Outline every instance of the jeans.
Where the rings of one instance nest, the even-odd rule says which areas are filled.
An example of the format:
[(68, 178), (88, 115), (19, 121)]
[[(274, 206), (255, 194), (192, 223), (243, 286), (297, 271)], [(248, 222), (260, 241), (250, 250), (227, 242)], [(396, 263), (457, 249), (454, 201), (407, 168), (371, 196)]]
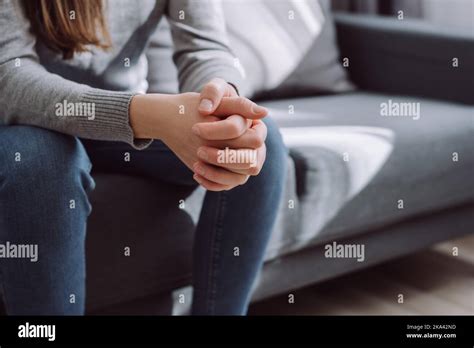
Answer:
[[(38, 259), (35, 263), (23, 258), (0, 258), (0, 285), (8, 315), (83, 315), (85, 308), (85, 242), (87, 218), (91, 211), (88, 194), (95, 186), (91, 173), (92, 163), (95, 171), (122, 173), (149, 177), (166, 182), (183, 185), (196, 186), (190, 170), (161, 142), (155, 141), (147, 150), (137, 151), (122, 143), (81, 140), (74, 137), (39, 128), (27, 126), (1, 126), (0, 131), (0, 245), (25, 244), (38, 246)], [(267, 159), (259, 175), (250, 178), (246, 184), (227, 191), (206, 193), (194, 240), (193, 271), (193, 302), (192, 313), (196, 315), (242, 315), (246, 313), (253, 284), (262, 265), (265, 249), (274, 224), (285, 181), (287, 154), (277, 127), (267, 118)], [(123, 161), (124, 152), (130, 152), (134, 162)], [(234, 256), (235, 247), (239, 247), (239, 256)]]

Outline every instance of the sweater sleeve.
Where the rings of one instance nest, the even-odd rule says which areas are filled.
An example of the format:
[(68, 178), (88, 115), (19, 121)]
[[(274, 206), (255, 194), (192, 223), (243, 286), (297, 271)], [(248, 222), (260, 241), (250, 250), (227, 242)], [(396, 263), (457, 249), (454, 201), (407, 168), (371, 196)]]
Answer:
[[(70, 135), (89, 139), (127, 142), (136, 148), (146, 147), (151, 140), (135, 140), (129, 122), (129, 104), (133, 96), (133, 93), (101, 90), (82, 84), (76, 83), (49, 72), (40, 63), (35, 49), (36, 37), (30, 33), (30, 23), (24, 14), (19, 0), (0, 0), (0, 125), (7, 125), (18, 124), (36, 126), (53, 130)], [(85, 116), (60, 112), (61, 105), (79, 105), (95, 112)]]
[(168, 0), (167, 16), (170, 26), (175, 49), (173, 59), (178, 69), (179, 82), (181, 91), (186, 92), (190, 91), (200, 92), (203, 86), (212, 78), (219, 77), (234, 85), (241, 93), (246, 91), (243, 75), (239, 69), (239, 63), (229, 47), (224, 16), (220, 1), (214, 0)]

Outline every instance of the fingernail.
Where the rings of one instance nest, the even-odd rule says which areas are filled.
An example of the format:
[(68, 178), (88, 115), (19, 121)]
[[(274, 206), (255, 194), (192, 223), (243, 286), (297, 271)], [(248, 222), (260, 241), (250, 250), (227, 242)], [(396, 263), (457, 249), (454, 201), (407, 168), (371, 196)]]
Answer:
[(208, 156), (206, 151), (202, 149), (200, 149), (197, 154), (198, 156), (199, 157), (204, 160), (207, 160)]
[(252, 112), (255, 114), (260, 114), (267, 113), (268, 111), (267, 109), (257, 104), (253, 104), (252, 108)]
[(200, 135), (200, 131), (198, 126), (196, 125), (195, 124), (192, 128), (192, 132), (197, 135), (199, 136)]
[(202, 99), (200, 103), (199, 109), (203, 111), (210, 112), (212, 111), (213, 105), (212, 101), (208, 99)]
[(199, 177), (197, 175), (193, 175), (194, 180), (198, 182), (200, 185), (202, 182), (201, 178), (200, 180)]
[(197, 164), (195, 164), (194, 167), (195, 171), (202, 176), (206, 175), (205, 174), (205, 171), (203, 167), (201, 165)]

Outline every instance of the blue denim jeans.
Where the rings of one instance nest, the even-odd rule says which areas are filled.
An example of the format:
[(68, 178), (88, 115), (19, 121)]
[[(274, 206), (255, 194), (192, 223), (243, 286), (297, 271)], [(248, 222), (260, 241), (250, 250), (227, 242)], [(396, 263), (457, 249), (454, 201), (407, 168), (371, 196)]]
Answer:
[[(95, 171), (112, 172), (151, 177), (160, 181), (183, 185), (195, 185), (191, 171), (162, 143), (156, 140), (147, 150), (137, 151), (122, 143), (78, 140), (74, 137), (39, 128), (26, 126), (1, 126), (0, 131), (0, 243), (38, 245), (38, 262), (17, 258), (0, 258), (0, 281), (7, 313), (11, 315), (80, 315), (84, 313), (85, 301), (85, 242), (87, 218), (91, 211), (88, 194), (95, 186), (91, 173), (92, 163)], [(246, 313), (253, 284), (261, 267), (266, 246), (274, 224), (285, 181), (287, 153), (277, 128), (271, 120), (265, 120), (268, 128), (267, 147), (267, 158), (260, 175), (250, 178), (246, 184), (229, 191), (219, 192), (207, 192), (196, 231), (193, 261), (193, 281), (194, 293), (192, 313), (198, 315), (242, 315)], [(123, 155), (126, 151), (131, 152), (133, 164), (124, 162)], [(239, 247), (240, 257), (234, 257), (234, 247)]]

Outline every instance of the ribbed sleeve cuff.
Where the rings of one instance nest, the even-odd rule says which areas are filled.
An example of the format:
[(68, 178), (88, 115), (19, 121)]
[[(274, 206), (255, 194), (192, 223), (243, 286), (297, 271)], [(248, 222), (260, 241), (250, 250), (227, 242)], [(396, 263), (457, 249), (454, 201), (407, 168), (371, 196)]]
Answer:
[(247, 85), (247, 81), (240, 71), (233, 67), (226, 65), (217, 65), (212, 67), (205, 67), (198, 71), (196, 71), (194, 75), (182, 81), (180, 88), (181, 92), (200, 92), (206, 83), (207, 83), (213, 78), (221, 78), (234, 86), (241, 96), (247, 96), (250, 94), (250, 90)]
[(152, 143), (153, 139), (135, 139), (133, 131), (130, 125), (129, 116), (129, 109), (131, 100), (135, 93), (111, 91), (106, 91), (98, 89), (92, 89), (82, 94), (81, 102), (86, 103), (91, 103), (95, 112), (93, 117), (83, 118), (81, 122), (82, 133), (89, 134), (91, 138), (99, 140), (112, 141), (122, 141), (127, 143), (136, 149), (143, 149), (147, 147)]

